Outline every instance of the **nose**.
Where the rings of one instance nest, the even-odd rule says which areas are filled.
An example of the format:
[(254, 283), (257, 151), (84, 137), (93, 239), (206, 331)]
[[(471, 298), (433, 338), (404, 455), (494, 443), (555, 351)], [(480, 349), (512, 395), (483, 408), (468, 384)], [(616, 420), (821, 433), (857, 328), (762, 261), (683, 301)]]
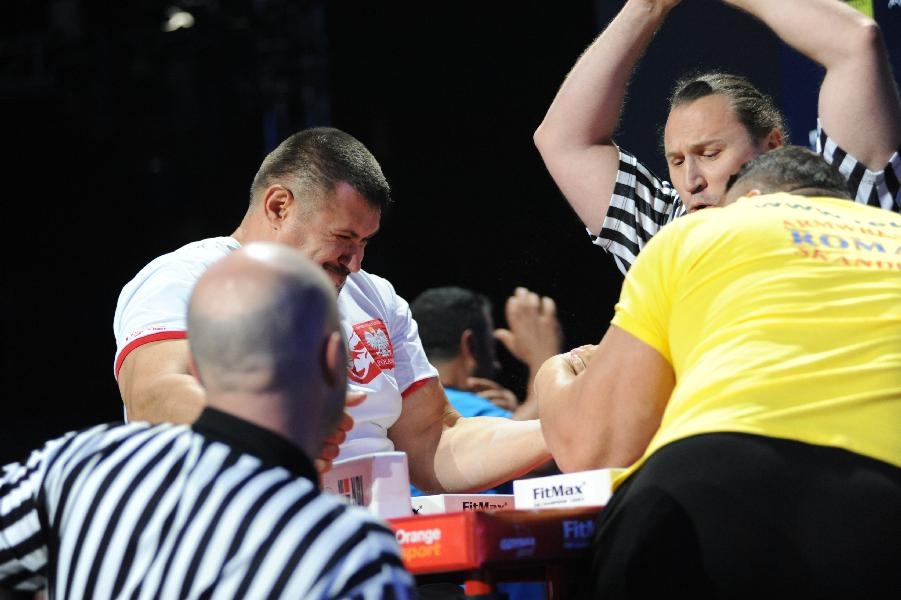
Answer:
[(347, 246), (338, 261), (350, 271), (350, 272), (355, 273), (361, 269), (365, 250), (364, 246), (361, 244), (352, 243), (347, 245)]
[(707, 182), (697, 162), (697, 161), (688, 158), (685, 163), (684, 178), (685, 189), (691, 194), (695, 194), (704, 190), (707, 186)]

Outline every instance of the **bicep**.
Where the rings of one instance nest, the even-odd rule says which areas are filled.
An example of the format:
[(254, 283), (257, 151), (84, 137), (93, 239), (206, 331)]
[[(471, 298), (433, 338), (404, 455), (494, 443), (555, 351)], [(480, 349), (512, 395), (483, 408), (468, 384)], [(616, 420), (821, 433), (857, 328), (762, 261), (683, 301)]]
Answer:
[(901, 105), (899, 101), (897, 87), (886, 58), (880, 30), (873, 25), (856, 29), (855, 51), (843, 54), (841, 59), (828, 66), (819, 93), (818, 108), (823, 130), (843, 149), (871, 170), (882, 170), (901, 143)]
[(188, 421), (199, 412), (199, 406), (203, 403), (204, 391), (189, 369), (189, 349), (187, 339), (175, 339), (147, 343), (132, 350), (122, 363), (118, 379), (119, 389), (130, 420), (169, 421), (183, 422)]

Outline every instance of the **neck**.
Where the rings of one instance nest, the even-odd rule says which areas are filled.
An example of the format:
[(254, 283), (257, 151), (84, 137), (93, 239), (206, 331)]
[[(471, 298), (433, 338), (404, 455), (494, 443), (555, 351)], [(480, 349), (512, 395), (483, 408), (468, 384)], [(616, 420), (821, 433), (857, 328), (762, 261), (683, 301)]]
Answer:
[[(317, 441), (321, 434), (315, 431), (314, 424), (318, 422), (317, 415), (307, 415), (303, 418), (297, 418), (295, 412), (289, 407), (296, 406), (298, 401), (287, 398), (281, 394), (251, 393), (222, 393), (213, 395), (208, 394), (207, 400), (210, 407), (226, 412), (260, 427), (272, 431), (301, 449), (307, 456), (314, 457), (318, 455), (319, 449)], [(307, 397), (302, 399), (306, 405), (311, 398)]]

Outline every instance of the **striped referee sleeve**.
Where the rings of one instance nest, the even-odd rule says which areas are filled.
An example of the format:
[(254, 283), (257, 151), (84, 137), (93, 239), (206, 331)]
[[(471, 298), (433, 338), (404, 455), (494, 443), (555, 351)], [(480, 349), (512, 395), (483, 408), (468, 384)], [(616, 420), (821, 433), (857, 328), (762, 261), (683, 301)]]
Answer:
[(621, 148), (619, 154), (620, 163), (614, 190), (600, 235), (593, 238), (593, 242), (612, 255), (620, 271), (625, 274), (648, 241), (665, 225), (686, 212), (676, 191), (669, 182), (659, 178), (634, 155)]
[(901, 213), (901, 147), (898, 148), (882, 171), (870, 171), (854, 157), (849, 154), (827, 135), (818, 119), (817, 125), (816, 150), (847, 179), (849, 188), (857, 202)]
[(218, 441), (212, 441), (185, 426), (136, 424), (105, 426), (61, 437), (30, 456), (26, 464), (6, 467), (0, 485), (0, 585), (33, 592), (49, 580), (53, 598), (362, 598), (411, 598), (414, 582), (401, 563), (399, 547), (389, 528), (363, 508), (350, 506), (320, 492), (314, 482)]

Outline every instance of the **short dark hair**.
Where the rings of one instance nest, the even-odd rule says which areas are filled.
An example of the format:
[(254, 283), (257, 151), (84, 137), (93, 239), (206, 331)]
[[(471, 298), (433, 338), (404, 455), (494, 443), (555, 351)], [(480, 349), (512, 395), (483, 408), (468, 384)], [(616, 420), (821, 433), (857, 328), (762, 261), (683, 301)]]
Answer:
[(847, 181), (834, 166), (830, 164), (819, 154), (805, 147), (794, 145), (788, 145), (761, 154), (745, 163), (727, 182), (726, 191), (739, 181), (758, 189), (763, 193), (786, 192), (796, 192), (800, 190), (801, 195), (828, 195), (840, 198), (851, 199), (852, 195)]
[(464, 331), (468, 329), (474, 332), (478, 344), (487, 340), (494, 344), (490, 324), (491, 303), (485, 296), (471, 290), (456, 286), (445, 286), (427, 289), (418, 295), (410, 304), (412, 315), (418, 326), (420, 338), (428, 358), (433, 361), (451, 360), (459, 355), (459, 343)]
[(779, 129), (787, 143), (789, 137), (784, 118), (773, 99), (759, 90), (746, 78), (739, 75), (715, 71), (699, 73), (694, 72), (683, 77), (676, 82), (669, 100), (669, 111), (678, 106), (710, 95), (721, 94), (727, 98), (737, 118), (743, 125), (754, 142), (759, 143), (769, 135), (772, 130)]
[(378, 162), (366, 146), (350, 134), (332, 127), (316, 127), (302, 130), (288, 137), (266, 156), (254, 178), (250, 191), (251, 203), (256, 193), (275, 183), (290, 183), (302, 187), (312, 187), (323, 192), (328, 192), (341, 182), (347, 182), (374, 207), (383, 210), (391, 203), (391, 190)]

